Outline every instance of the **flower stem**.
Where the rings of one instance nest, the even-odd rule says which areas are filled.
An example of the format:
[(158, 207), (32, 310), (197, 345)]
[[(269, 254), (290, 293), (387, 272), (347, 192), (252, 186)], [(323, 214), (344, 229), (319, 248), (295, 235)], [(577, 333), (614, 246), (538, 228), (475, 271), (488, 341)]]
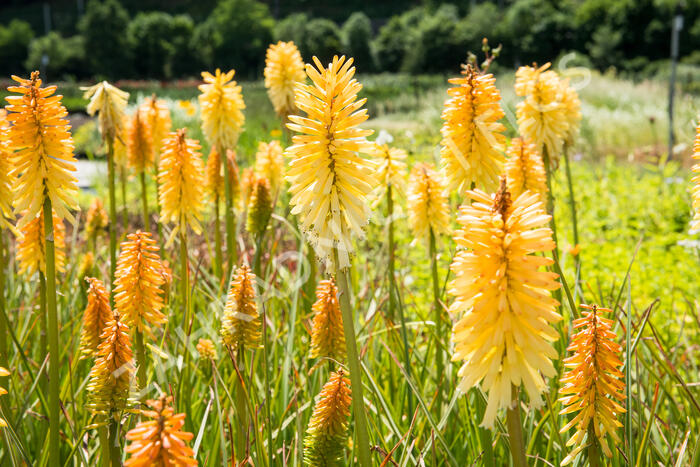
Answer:
[[(388, 230), (389, 254), (389, 262), (388, 266), (389, 280), (389, 300), (388, 317), (390, 321), (394, 322), (395, 312), (395, 253), (394, 236), (393, 213), (393, 205), (392, 186), (390, 182), (387, 187), (387, 208)], [(405, 322), (401, 324), (405, 326)]]
[(47, 331), (48, 327), (47, 321), (48, 321), (47, 315), (46, 288), (46, 277), (43, 272), (39, 271), (40, 291), (40, 305), (39, 309), (40, 327), (40, 350), (42, 357), (46, 355), (48, 351)]
[[(109, 137), (107, 141), (108, 151), (108, 176), (109, 198), (109, 250), (110, 258), (110, 285), (113, 287), (115, 276), (117, 258), (116, 257), (116, 205), (115, 182), (114, 147), (114, 140)], [(110, 295), (110, 306), (114, 306), (112, 293)]]
[[(555, 245), (552, 251), (553, 258), (557, 264), (559, 261), (559, 245), (557, 235), (556, 225), (554, 213), (554, 198), (552, 190), (551, 177), (552, 179), (550, 156), (547, 147), (543, 145), (543, 162), (545, 167), (547, 191), (547, 201), (546, 206), (547, 212), (551, 217), (549, 224), (552, 232), (552, 238), (555, 244)], [(562, 299), (562, 293), (561, 289), (558, 289), (553, 292), (554, 296), (560, 303)]]
[(238, 424), (238, 430), (235, 442), (235, 457), (238, 462), (243, 461), (246, 456), (246, 448), (248, 429), (249, 425), (247, 411), (246, 397), (244, 388), (243, 375), (245, 368), (244, 346), (241, 345), (236, 352), (235, 362), (237, 374), (235, 376), (235, 401)]
[[(573, 239), (574, 247), (579, 246), (579, 237), (577, 213), (574, 191), (567, 145), (564, 145), (563, 156), (565, 164), (565, 169), (567, 180), (569, 196), (569, 202), (570, 206), (573, 231)], [(576, 275), (574, 287), (577, 288), (580, 276), (581, 263), (580, 262), (580, 253), (577, 253), (574, 257)]]
[(128, 212), (127, 203), (126, 180), (127, 177), (125, 168), (121, 166), (120, 171), (120, 179), (122, 202), (123, 202), (122, 211), (122, 216), (123, 230), (126, 231), (128, 230)]
[(589, 424), (588, 431), (588, 458), (590, 467), (600, 467), (600, 453), (594, 427), (593, 421)]
[(440, 289), (437, 265), (436, 237), (431, 226), (429, 230), (429, 250), (433, 290), (433, 303), (436, 339), (435, 340), (435, 353), (437, 373), (437, 381), (438, 385), (436, 402), (437, 412), (440, 413), (442, 402), (442, 393), (440, 381), (443, 376), (444, 368), (444, 356), (440, 345), (439, 338), (443, 335), (442, 316), (442, 306), (440, 300)]
[(187, 240), (186, 225), (182, 225), (180, 232), (180, 244), (181, 276), (181, 293), (182, 305), (184, 308), (184, 314), (183, 329), (188, 337), (189, 336), (190, 330), (189, 322), (191, 318), (190, 314), (189, 285), (188, 256), (187, 247)]
[(121, 448), (119, 440), (118, 433), (120, 428), (118, 422), (112, 417), (109, 424), (109, 439), (110, 455), (112, 467), (121, 467)]
[(142, 195), (142, 206), (144, 225), (144, 229), (146, 232), (150, 232), (150, 224), (148, 208), (147, 193), (147, 189), (145, 175), (145, 171), (140, 172), (140, 179)]
[(100, 465), (108, 467), (111, 466), (111, 453), (109, 441), (109, 437), (108, 430), (107, 426), (100, 426), (98, 429), (98, 436), (100, 441), (101, 453), (101, 461)]
[(225, 148), (218, 146), (217, 150), (219, 153), (221, 164), (223, 165), (225, 189), (225, 213), (226, 235), (227, 254), (228, 260), (226, 271), (226, 277), (229, 278), (234, 267), (238, 263), (237, 252), (237, 247), (235, 241), (235, 222), (233, 201), (233, 191), (232, 182), (229, 171), (228, 162), (228, 157)]
[(135, 337), (134, 342), (136, 353), (136, 357), (138, 365), (137, 376), (139, 387), (142, 390), (144, 390), (146, 385), (146, 365), (147, 367), (146, 358), (144, 344), (143, 333), (137, 329), (135, 332)]
[[(160, 199), (159, 194), (158, 171), (158, 167), (156, 162), (154, 170), (154, 175), (156, 183), (155, 184), (155, 188), (156, 212), (157, 214), (156, 218), (158, 219), (161, 211)], [(156, 221), (156, 226), (158, 237), (159, 245), (162, 251), (163, 245), (163, 238), (162, 227), (161, 222)]]
[(527, 463), (525, 453), (525, 446), (522, 431), (522, 426), (518, 393), (518, 389), (513, 385), (512, 391), (515, 395), (512, 405), (507, 411), (507, 426), (508, 430), (511, 455), (514, 467), (527, 467)]
[(58, 315), (56, 293), (55, 256), (53, 219), (53, 211), (50, 198), (45, 194), (43, 205), (46, 265), (46, 296), (48, 316), (48, 339), (50, 360), (49, 365), (49, 424), (50, 428), (49, 439), (50, 465), (55, 466), (60, 465), (60, 447), (59, 426), (60, 406), (59, 393), (60, 383), (59, 378), (60, 356)]
[(215, 213), (215, 259), (214, 266), (215, 274), (218, 279), (221, 279), (222, 275), (222, 260), (223, 256), (222, 249), (221, 226), (220, 213), (220, 202), (219, 195), (217, 192), (215, 195), (215, 203), (214, 207)]
[[(361, 362), (358, 352), (354, 326), (354, 318), (350, 300), (347, 271), (339, 268), (336, 275), (346, 343), (348, 364), (350, 372), (353, 410), (355, 419), (355, 431), (359, 463), (360, 467), (371, 467), (369, 436), (364, 405)], [(338, 265), (338, 254), (335, 250), (335, 264)]]
[(7, 332), (9, 324), (5, 320), (6, 313), (5, 294), (5, 256), (4, 252), (5, 248), (4, 241), (4, 230), (0, 228), (0, 366), (6, 366), (7, 362), (9, 359), (7, 343), (10, 341), (9, 336)]

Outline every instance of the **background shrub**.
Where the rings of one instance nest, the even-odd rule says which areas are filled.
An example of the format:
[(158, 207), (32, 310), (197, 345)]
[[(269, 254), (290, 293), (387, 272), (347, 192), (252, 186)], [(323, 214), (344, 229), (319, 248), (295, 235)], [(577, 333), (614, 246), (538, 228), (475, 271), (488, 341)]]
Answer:
[(85, 68), (85, 50), (83, 36), (64, 37), (54, 30), (46, 35), (32, 40), (29, 46), (28, 57), (25, 63), (25, 67), (30, 70), (41, 70), (45, 81), (61, 79), (85, 78), (88, 74)]
[(131, 73), (130, 65), (129, 46), (126, 33), (129, 22), (129, 16), (118, 0), (91, 0), (88, 4), (84, 15), (78, 24), (78, 30), (87, 44), (90, 44), (90, 52), (86, 57), (90, 72), (97, 76), (102, 76), (112, 79), (127, 76)]
[(7, 26), (0, 26), (0, 73), (6, 76), (13, 74), (19, 75), (23, 73), (24, 69), (24, 61), (26, 60), (30, 43), (34, 37), (34, 33), (29, 23), (14, 18)]
[(354, 58), (357, 69), (361, 72), (370, 72), (375, 70), (374, 57), (371, 49), (372, 31), (371, 20), (362, 12), (354, 12), (343, 25), (341, 31), (343, 50), (344, 54)]
[(316, 18), (309, 21), (305, 29), (304, 44), (304, 49), (307, 54), (306, 59), (309, 60), (314, 56), (318, 57), (321, 62), (325, 64), (341, 51), (342, 46), (339, 28), (333, 21), (323, 18)]

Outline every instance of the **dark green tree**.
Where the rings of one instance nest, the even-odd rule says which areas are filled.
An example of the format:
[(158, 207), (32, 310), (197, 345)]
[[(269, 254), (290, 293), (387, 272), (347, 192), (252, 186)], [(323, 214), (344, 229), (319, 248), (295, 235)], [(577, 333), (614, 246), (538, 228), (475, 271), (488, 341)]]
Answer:
[(126, 32), (129, 21), (129, 16), (118, 0), (92, 0), (88, 3), (85, 13), (78, 23), (78, 30), (86, 44), (89, 44), (88, 65), (90, 73), (96, 76), (102, 76), (112, 79), (123, 77), (129, 73), (129, 48), (127, 42)]
[(85, 64), (85, 44), (82, 36), (77, 35), (65, 38), (55, 31), (51, 31), (46, 35), (35, 39), (31, 41), (25, 66), (29, 70), (40, 70), (43, 74), (42, 78), (47, 82), (62, 79), (86, 78), (87, 74)]
[(339, 29), (337, 25), (332, 21), (324, 18), (315, 18), (307, 23), (306, 32), (304, 40), (304, 48), (309, 55), (309, 59), (315, 55), (324, 65), (331, 60), (334, 55), (340, 55), (342, 46)]
[(371, 50), (372, 30), (370, 19), (362, 12), (354, 12), (342, 26), (341, 33), (343, 53), (354, 58), (357, 69), (361, 72), (370, 72), (375, 70), (374, 57)]
[(128, 42), (133, 56), (133, 68), (138, 76), (161, 79), (171, 78), (189, 71), (186, 66), (190, 56), (190, 43), (194, 27), (191, 17), (184, 15), (174, 16), (161, 12), (138, 13), (129, 24), (127, 31)]
[(309, 21), (309, 19), (307, 15), (303, 13), (295, 13), (288, 16), (276, 24), (274, 30), (274, 37), (275, 41), (293, 41), (299, 49), (303, 59), (306, 61), (310, 60), (309, 54), (305, 47), (305, 38), (307, 31), (306, 26)]

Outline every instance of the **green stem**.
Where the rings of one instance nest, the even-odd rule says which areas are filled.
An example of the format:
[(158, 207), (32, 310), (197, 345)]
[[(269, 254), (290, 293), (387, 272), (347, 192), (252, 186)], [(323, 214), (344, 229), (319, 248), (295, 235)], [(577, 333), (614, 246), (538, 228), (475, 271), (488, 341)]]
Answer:
[[(552, 232), (552, 238), (555, 243), (555, 246), (552, 253), (555, 262), (559, 262), (559, 248), (554, 211), (554, 199), (551, 180), (552, 176), (551, 169), (551, 162), (549, 153), (546, 146), (543, 146), (543, 162), (545, 167), (547, 191), (547, 201), (546, 206), (547, 212), (551, 217), (549, 224)], [(558, 289), (553, 292), (555, 298), (561, 303), (562, 295), (561, 289)]]
[(437, 264), (437, 256), (436, 237), (431, 226), (429, 230), (430, 241), (429, 248), (433, 290), (433, 306), (435, 326), (435, 353), (437, 373), (436, 381), (438, 386), (436, 402), (437, 412), (440, 413), (442, 402), (442, 398), (441, 379), (443, 378), (444, 366), (444, 355), (439, 340), (443, 334), (442, 325), (443, 321), (442, 314), (442, 306), (440, 300), (440, 288)]
[(395, 253), (394, 236), (393, 213), (393, 205), (392, 186), (390, 182), (387, 187), (387, 208), (388, 230), (389, 254), (389, 262), (388, 266), (389, 278), (389, 299), (388, 318), (393, 324), (395, 316), (395, 297), (394, 293), (395, 275)]
[(222, 249), (221, 226), (220, 213), (220, 202), (219, 195), (220, 194), (216, 193), (215, 198), (215, 233), (215, 260), (214, 264), (215, 276), (220, 280), (222, 276), (222, 260), (223, 256)]
[[(117, 258), (116, 253), (116, 206), (115, 183), (114, 147), (114, 140), (109, 137), (107, 142), (108, 148), (108, 176), (109, 198), (109, 231), (110, 277), (110, 284), (113, 287), (115, 276)], [(113, 297), (110, 293), (110, 306), (114, 307)]]
[(588, 428), (588, 453), (589, 467), (600, 467), (600, 453), (593, 423), (592, 420)]
[[(155, 185), (156, 195), (155, 193), (157, 219), (159, 218), (161, 210), (160, 199), (159, 194), (158, 171), (158, 167), (156, 162), (154, 171), (155, 173)], [(156, 221), (156, 226), (160, 247), (162, 251), (163, 248), (163, 239), (162, 226), (160, 221)]]
[(45, 244), (46, 264), (46, 294), (48, 317), (48, 337), (50, 361), (49, 366), (49, 424), (50, 428), (49, 439), (50, 465), (55, 466), (60, 465), (60, 448), (59, 423), (60, 409), (59, 390), (60, 386), (59, 375), (60, 359), (59, 330), (56, 291), (55, 247), (54, 243), (53, 212), (51, 201), (49, 197), (45, 194), (43, 206)]
[(522, 431), (522, 426), (518, 393), (518, 389), (513, 385), (512, 390), (515, 395), (515, 399), (511, 402), (513, 406), (507, 410), (507, 426), (508, 430), (511, 455), (514, 467), (527, 467), (525, 448)]
[(100, 465), (104, 467), (111, 467), (111, 452), (110, 447), (108, 430), (107, 426), (100, 426), (98, 429), (98, 438), (99, 436), (101, 450)]
[(226, 278), (230, 277), (232, 269), (238, 264), (237, 252), (237, 247), (235, 241), (235, 224), (233, 200), (233, 191), (232, 182), (229, 171), (227, 154), (225, 148), (218, 146), (217, 150), (219, 154), (224, 173), (225, 193), (225, 213), (227, 256), (228, 260), (226, 274)]
[(10, 341), (9, 336), (7, 332), (9, 324), (5, 320), (6, 313), (5, 294), (5, 256), (4, 252), (5, 248), (4, 241), (4, 229), (0, 229), (0, 366), (6, 366), (9, 359), (7, 343)]
[(142, 203), (142, 207), (144, 226), (144, 230), (150, 233), (150, 223), (148, 207), (147, 194), (147, 188), (145, 175), (145, 171), (143, 171), (139, 174), (141, 186)]
[(182, 278), (181, 279), (181, 297), (184, 310), (184, 314), (183, 329), (188, 337), (189, 336), (190, 330), (189, 322), (191, 318), (190, 313), (189, 286), (188, 256), (187, 247), (187, 236), (186, 225), (182, 225), (180, 232), (180, 249), (181, 271)]
[[(483, 465), (491, 467), (495, 466), (493, 449), (491, 431), (483, 427), (478, 427), (478, 432), (483, 453)], [(476, 408), (479, 419), (483, 419), (486, 407), (485, 400), (482, 398), (478, 388), (473, 390), (475, 396)]]
[(48, 352), (48, 342), (47, 338), (48, 332), (48, 321), (46, 295), (46, 277), (43, 272), (39, 271), (40, 291), (40, 299), (39, 314), (41, 330), (40, 331), (40, 351), (42, 360)]
[(144, 344), (143, 333), (137, 329), (135, 332), (135, 336), (134, 343), (136, 352), (136, 356), (138, 365), (137, 376), (139, 387), (142, 391), (146, 386), (146, 370), (147, 364)]
[[(362, 381), (362, 372), (360, 359), (358, 351), (354, 327), (354, 319), (352, 307), (350, 301), (350, 294), (346, 270), (338, 268), (336, 277), (339, 293), (340, 308), (341, 308), (346, 345), (348, 364), (350, 372), (351, 386), (353, 394), (352, 401), (355, 420), (355, 434), (357, 442), (356, 446), (360, 467), (371, 467), (370, 445), (365, 411)], [(338, 254), (336, 249), (335, 254), (335, 264), (338, 265)]]
[(109, 425), (109, 439), (110, 455), (112, 467), (122, 467), (121, 458), (121, 446), (119, 440), (119, 433), (120, 427), (118, 422), (111, 418)]
[(249, 422), (248, 422), (246, 398), (243, 380), (243, 374), (245, 370), (245, 366), (244, 347), (241, 345), (237, 351), (236, 356), (236, 365), (237, 373), (235, 376), (235, 386), (236, 398), (235, 402), (238, 421), (238, 430), (235, 442), (235, 459), (240, 462), (246, 459), (246, 447)]
[(120, 179), (122, 202), (123, 202), (122, 211), (122, 226), (124, 231), (128, 231), (128, 211), (127, 204), (126, 175), (126, 171), (124, 167), (120, 167)]
[[(563, 152), (563, 156), (565, 164), (565, 169), (567, 180), (572, 223), (573, 231), (573, 239), (574, 247), (578, 246), (580, 241), (579, 238), (578, 224), (576, 204), (573, 186), (573, 181), (571, 173), (569, 157), (568, 156), (568, 148), (565, 144)], [(577, 288), (580, 276), (580, 270), (581, 266), (580, 259), (580, 252), (574, 256), (576, 275), (576, 282), (573, 287)]]

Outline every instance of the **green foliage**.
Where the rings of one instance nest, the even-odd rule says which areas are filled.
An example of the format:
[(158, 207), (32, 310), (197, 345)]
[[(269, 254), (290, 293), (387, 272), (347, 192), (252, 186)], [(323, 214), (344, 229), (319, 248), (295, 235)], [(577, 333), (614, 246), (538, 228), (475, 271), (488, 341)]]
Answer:
[(343, 54), (354, 58), (358, 72), (370, 72), (375, 70), (374, 57), (371, 48), (372, 33), (371, 20), (362, 12), (354, 12), (343, 25), (341, 31)]
[(272, 39), (272, 31), (275, 23), (266, 5), (256, 0), (222, 0), (212, 12), (205, 24), (206, 34), (202, 33), (198, 36), (197, 48), (202, 45), (201, 39), (208, 39), (211, 49), (210, 61), (204, 64), (209, 68), (219, 67), (223, 69), (235, 68), (240, 76), (257, 76), (264, 68), (265, 52)]
[(29, 44), (34, 37), (34, 33), (29, 23), (18, 19), (14, 19), (5, 26), (0, 26), (0, 73), (5, 76), (22, 74), (24, 69), (23, 62), (28, 55)]
[(29, 46), (29, 54), (24, 66), (28, 69), (44, 71), (44, 80), (52, 80), (81, 77), (87, 75), (84, 68), (85, 54), (85, 44), (82, 36), (76, 36), (65, 38), (53, 31), (46, 35), (32, 40)]
[(407, 50), (402, 69), (413, 73), (428, 72), (434, 72), (442, 70), (459, 70), (459, 63), (466, 61), (466, 51), (461, 49), (456, 40), (455, 32), (459, 18), (457, 8), (450, 4), (442, 4), (433, 15), (425, 15), (409, 37)]
[(342, 47), (340, 33), (338, 26), (332, 21), (324, 18), (316, 18), (311, 20), (307, 23), (304, 41), (304, 49), (308, 55), (308, 59), (314, 56), (318, 57), (322, 63), (326, 63), (330, 61), (334, 55), (339, 55)]
[(127, 12), (121, 5), (118, 0), (91, 0), (88, 4), (84, 15), (78, 25), (78, 29), (87, 44), (90, 44), (90, 53), (86, 56), (90, 72), (96, 76), (104, 76), (111, 79), (122, 77), (129, 73), (130, 58), (129, 53), (130, 49), (125, 32), (129, 23), (129, 16)]
[(493, 24), (498, 23), (501, 19), (502, 15), (500, 9), (493, 3), (488, 1), (474, 6), (465, 17), (461, 19), (455, 27), (455, 39), (461, 50), (462, 55), (466, 56), (466, 52), (470, 51), (481, 56), (480, 54), (483, 38), (488, 38), (493, 46), (497, 46), (502, 39), (493, 33)]
[(380, 29), (374, 44), (378, 62), (381, 70), (386, 71), (395, 72), (400, 70), (404, 61), (406, 54), (410, 47), (415, 41), (416, 29), (422, 18), (426, 15), (427, 11), (423, 8), (415, 8), (405, 12), (401, 15), (392, 17), (387, 24)]
[(307, 30), (307, 26), (309, 19), (305, 13), (294, 13), (276, 23), (274, 30), (274, 37), (276, 41), (293, 41), (299, 49), (303, 59), (308, 62), (311, 58), (305, 44), (305, 38)]

